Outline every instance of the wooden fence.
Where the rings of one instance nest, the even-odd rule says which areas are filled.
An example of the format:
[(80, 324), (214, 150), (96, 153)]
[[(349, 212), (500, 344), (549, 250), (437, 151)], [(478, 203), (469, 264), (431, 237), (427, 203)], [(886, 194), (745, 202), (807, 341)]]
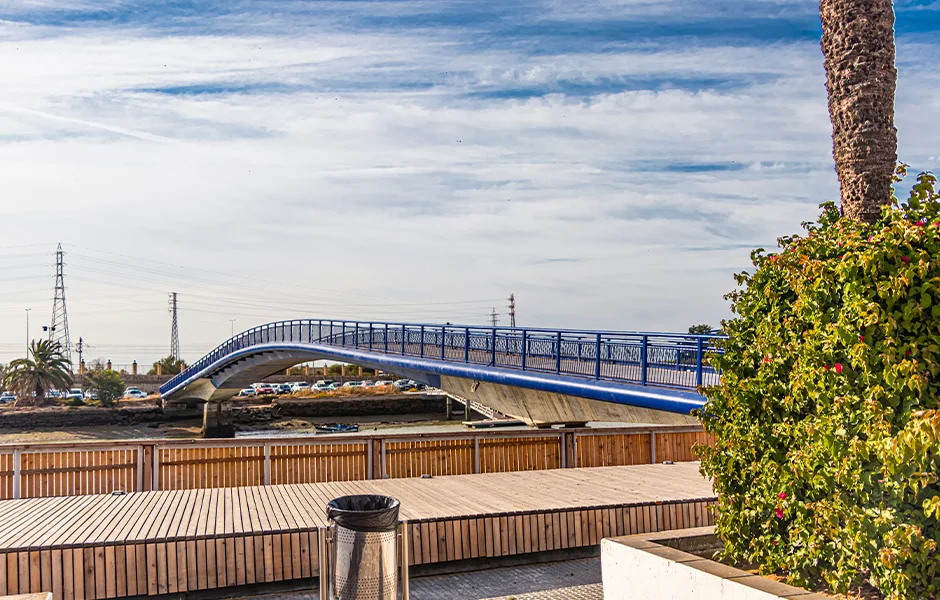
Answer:
[(460, 433), (254, 438), (227, 440), (154, 440), (12, 445), (0, 445), (0, 500), (141, 491), (197, 489), (432, 476), (640, 464), (697, 460), (692, 445), (709, 442), (708, 436), (698, 427), (653, 426), (649, 427), (520, 431), (469, 431)]

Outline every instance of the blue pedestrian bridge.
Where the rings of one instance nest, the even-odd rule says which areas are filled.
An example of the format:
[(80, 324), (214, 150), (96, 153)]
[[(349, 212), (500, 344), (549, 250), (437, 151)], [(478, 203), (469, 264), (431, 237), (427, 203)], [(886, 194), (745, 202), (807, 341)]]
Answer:
[(707, 365), (707, 354), (720, 352), (722, 336), (660, 333), (366, 322), (303, 319), (270, 323), (250, 329), (229, 339), (159, 388), (165, 402), (225, 401), (252, 383), (301, 363), (326, 359), (382, 370), (434, 386), (466, 402), (475, 402), (534, 425), (577, 424), (594, 421), (682, 424), (695, 422), (689, 413), (705, 403), (697, 388), (718, 383), (718, 373)]

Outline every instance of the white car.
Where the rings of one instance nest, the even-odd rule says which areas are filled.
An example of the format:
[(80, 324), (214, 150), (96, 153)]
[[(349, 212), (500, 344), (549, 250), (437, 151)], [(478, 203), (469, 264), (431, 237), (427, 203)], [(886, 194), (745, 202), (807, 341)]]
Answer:
[(250, 396), (253, 397), (258, 395), (256, 390), (253, 386), (242, 390), (236, 395), (242, 397), (246, 397)]
[(3, 392), (0, 396), (0, 404), (6, 404), (14, 402), (17, 398), (11, 393), (7, 392)]
[(83, 400), (84, 396), (83, 391), (79, 388), (73, 388), (69, 390), (66, 396), (66, 399), (71, 400)]
[(291, 391), (294, 393), (311, 390), (310, 384), (306, 382), (295, 382), (291, 387)]
[(363, 387), (363, 382), (359, 381), (349, 381), (351, 382), (347, 382), (342, 385), (343, 388), (354, 388)]
[(146, 398), (148, 394), (136, 387), (129, 387), (123, 392), (123, 397), (128, 398), (133, 398), (137, 399)]
[(332, 391), (335, 389), (335, 385), (331, 383), (332, 384), (320, 383), (316, 383), (311, 389), (318, 392), (323, 392)]

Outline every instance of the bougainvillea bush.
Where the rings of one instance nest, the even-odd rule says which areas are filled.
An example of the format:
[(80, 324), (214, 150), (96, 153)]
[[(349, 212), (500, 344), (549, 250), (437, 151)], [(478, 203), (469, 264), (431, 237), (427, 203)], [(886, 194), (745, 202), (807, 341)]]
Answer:
[(824, 581), (839, 592), (867, 580), (890, 598), (940, 598), (940, 359), (940, 201), (932, 174), (920, 174), (907, 202), (894, 201), (874, 226), (842, 218), (835, 204), (824, 204), (819, 222), (804, 224), (806, 235), (781, 238), (777, 254), (758, 250), (751, 254), (755, 272), (737, 274), (738, 289), (729, 295), (736, 317), (723, 324), (730, 338), (712, 364), (722, 370), (721, 385), (703, 390), (708, 400), (700, 416), (706, 431), (714, 435), (716, 446), (700, 448), (703, 472), (712, 478), (719, 497), (716, 532), (724, 540), (726, 557), (759, 565), (764, 572), (785, 573), (791, 582), (803, 585)]

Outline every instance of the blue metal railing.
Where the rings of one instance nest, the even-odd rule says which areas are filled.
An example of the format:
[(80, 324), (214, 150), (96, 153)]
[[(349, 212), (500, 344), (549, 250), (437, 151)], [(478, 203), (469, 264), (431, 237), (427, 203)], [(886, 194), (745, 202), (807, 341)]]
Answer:
[(571, 330), (322, 320), (305, 319), (270, 323), (247, 330), (231, 338), (161, 386), (161, 393), (168, 393), (192, 376), (234, 352), (257, 345), (284, 343), (314, 344), (357, 349), (367, 352), (407, 356), (593, 379), (690, 390), (718, 382), (718, 373), (704, 363), (707, 353), (720, 353), (723, 336), (686, 334)]

